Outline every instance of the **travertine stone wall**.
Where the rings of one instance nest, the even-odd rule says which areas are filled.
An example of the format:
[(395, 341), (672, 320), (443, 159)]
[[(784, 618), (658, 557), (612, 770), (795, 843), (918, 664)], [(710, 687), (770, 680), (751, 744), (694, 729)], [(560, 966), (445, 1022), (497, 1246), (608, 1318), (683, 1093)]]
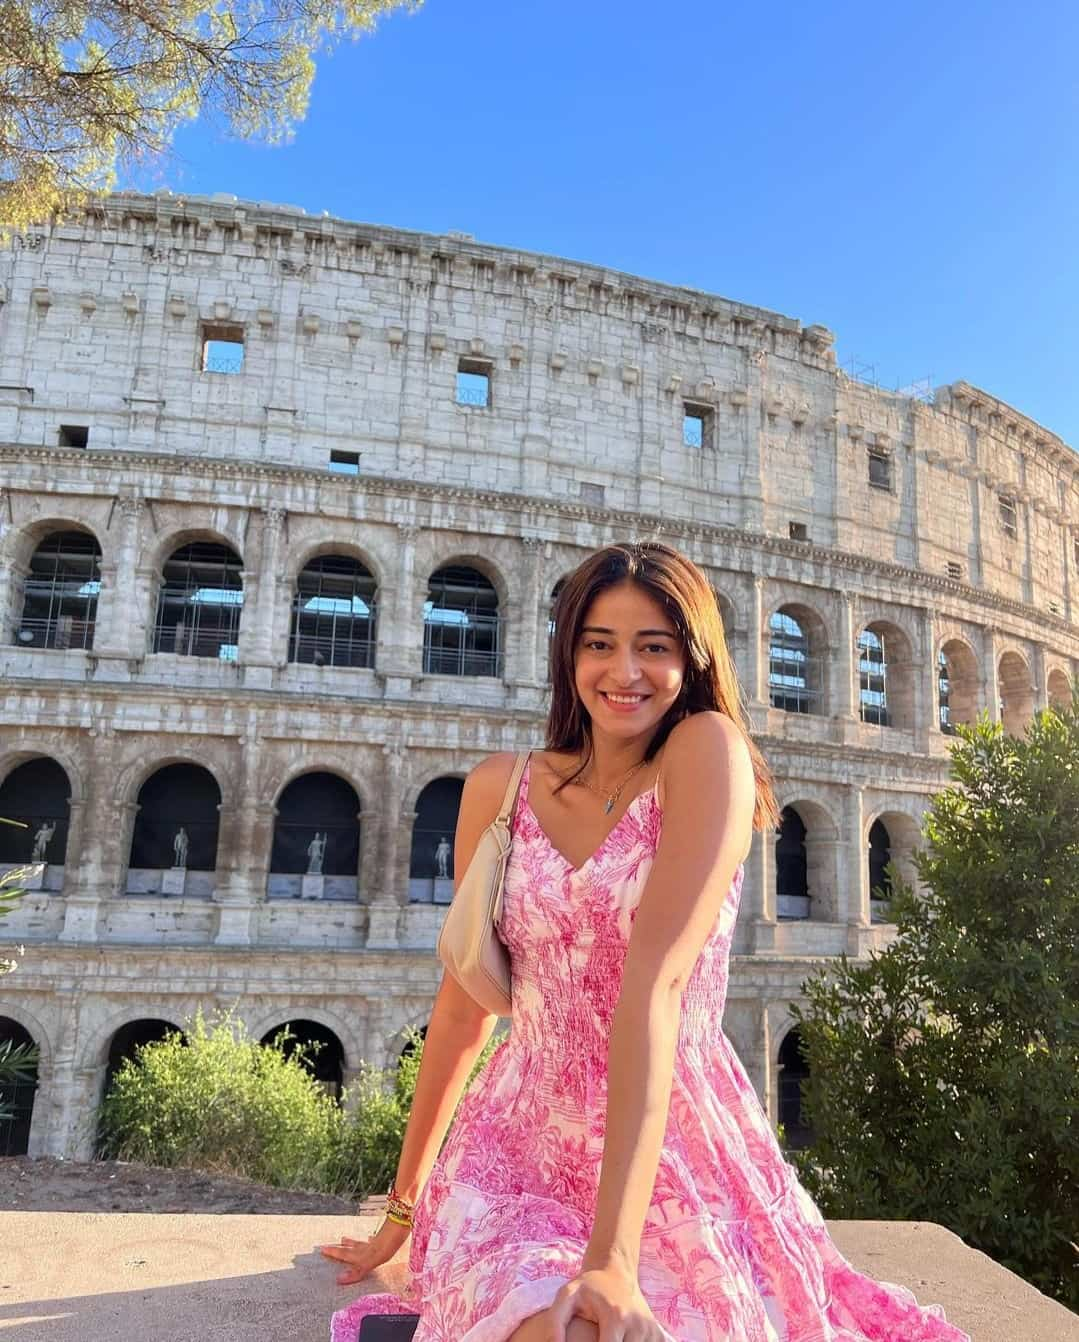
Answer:
[[(755, 734), (776, 774), (780, 799), (804, 819), (814, 899), (808, 920), (779, 916), (772, 837), (757, 836), (747, 869), (726, 1027), (774, 1115), (778, 1052), (805, 974), (839, 952), (862, 954), (889, 934), (871, 918), (866, 844), (874, 820), (885, 820), (897, 860), (907, 867), (927, 799), (947, 778), (947, 745), (937, 717), (937, 657), (942, 648), (969, 667), (956, 698), (1009, 724), (1060, 694), (1079, 666), (1079, 458), (1047, 430), (964, 382), (938, 391), (932, 404), (867, 388), (836, 371), (830, 331), (766, 311), (553, 257), (333, 220), (229, 199), (116, 196), (82, 220), (15, 239), (0, 268), (0, 779), (28, 757), (51, 756), (71, 780), (71, 825), (66, 858), (0, 931), (28, 948), (19, 973), (0, 982), (0, 1014), (23, 1023), (44, 1050), (31, 1151), (86, 1153), (110, 1040), (124, 1023), (149, 1018), (179, 1022), (196, 1005), (231, 1004), (257, 1032), (298, 1017), (327, 1025), (342, 1042), (349, 1075), (363, 1058), (389, 1063), (407, 1025), (424, 1023), (440, 975), (433, 948), (443, 911), (408, 899), (410, 837), (420, 790), (436, 777), (461, 776), (487, 753), (541, 743), (546, 697), (546, 625), (552, 587), (592, 549), (614, 539), (663, 537), (708, 570), (719, 596)], [(206, 765), (223, 794), (217, 868), (198, 897), (124, 894), (138, 788), (161, 765), (182, 760)], [(290, 780), (314, 768), (341, 774), (361, 800), (357, 900), (298, 901), (266, 897), (275, 805)], [(243, 558), (244, 602), (236, 661), (148, 652), (163, 562), (193, 539), (224, 541)], [(378, 581), (377, 649), (372, 670), (289, 663), (290, 606), (299, 571), (327, 551), (359, 557)], [(34, 548), (50, 531), (89, 530), (102, 546), (102, 587), (92, 650), (33, 650), (16, 643), (23, 584)], [(502, 677), (423, 675), (423, 607), (430, 573), (445, 563), (474, 565), (495, 585), (506, 636)], [(822, 664), (820, 711), (798, 715), (769, 707), (769, 618), (781, 607), (797, 610)], [(891, 728), (860, 721), (856, 639), (869, 624), (888, 636)], [(243, 328), (244, 368), (236, 375), (200, 371), (201, 330), (225, 322)], [(488, 409), (454, 403), (459, 358), (488, 363), (492, 395)], [(714, 416), (710, 445), (685, 447), (681, 420), (687, 400)], [(333, 449), (360, 453), (356, 477), (328, 471)], [(869, 451), (890, 459), (890, 486), (868, 484)], [(58, 447), (60, 425), (86, 426), (86, 449)], [(1017, 536), (1002, 529), (999, 496), (1015, 500)]]

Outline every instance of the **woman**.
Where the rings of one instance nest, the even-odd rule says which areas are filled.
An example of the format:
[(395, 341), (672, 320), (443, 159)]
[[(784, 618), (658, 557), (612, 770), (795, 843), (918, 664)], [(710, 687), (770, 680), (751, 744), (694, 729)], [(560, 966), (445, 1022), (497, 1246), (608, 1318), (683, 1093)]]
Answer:
[[(356, 1282), (392, 1257), (412, 1231), (407, 1295), (368, 1295), (333, 1317), (333, 1342), (355, 1342), (360, 1321), (369, 1314), (419, 1312), (417, 1342), (970, 1342), (933, 1307), (921, 1309), (903, 1288), (880, 1285), (854, 1271), (831, 1243), (819, 1212), (786, 1163), (749, 1081), (720, 1027), (737, 909), (753, 828), (773, 830), (779, 819), (766, 765), (748, 735), (714, 593), (701, 569), (664, 544), (610, 546), (589, 557), (565, 583), (557, 603), (546, 750), (532, 752), (518, 791), (501, 931), (514, 963), (512, 1033), (466, 1095), (444, 1151), (439, 1148), (472, 1065), (497, 1024), (446, 974), (436, 998), (388, 1218), (372, 1238), (322, 1249), (347, 1267), (339, 1282)], [(507, 787), (514, 756), (496, 754), (474, 768), (464, 787), (456, 837), (455, 871), (463, 874)]]

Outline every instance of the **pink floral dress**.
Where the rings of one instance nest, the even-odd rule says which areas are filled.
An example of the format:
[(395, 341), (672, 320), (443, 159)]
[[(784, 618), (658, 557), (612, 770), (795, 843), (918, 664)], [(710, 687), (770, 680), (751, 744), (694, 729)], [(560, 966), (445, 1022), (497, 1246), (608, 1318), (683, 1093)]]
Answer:
[[(506, 883), (502, 933), (512, 953), (512, 1032), (465, 1095), (454, 1126), (416, 1204), (406, 1293), (367, 1295), (333, 1316), (331, 1342), (354, 1342), (366, 1314), (420, 1313), (414, 1342), (504, 1342), (527, 1317), (549, 1306), (561, 1286), (577, 1274), (594, 1215), (607, 1117), (607, 1046), (630, 933), (659, 839), (662, 814), (653, 788), (637, 797), (594, 855), (577, 870), (551, 845), (529, 804), (525, 768)], [(675, 1342), (970, 1342), (935, 1306), (919, 1307), (910, 1291), (862, 1276), (837, 1252), (817, 1208), (786, 1163), (758, 1099), (721, 1026), (743, 871), (740, 867), (685, 991), (666, 1132), (640, 1251), (639, 1284), (657, 1320)]]

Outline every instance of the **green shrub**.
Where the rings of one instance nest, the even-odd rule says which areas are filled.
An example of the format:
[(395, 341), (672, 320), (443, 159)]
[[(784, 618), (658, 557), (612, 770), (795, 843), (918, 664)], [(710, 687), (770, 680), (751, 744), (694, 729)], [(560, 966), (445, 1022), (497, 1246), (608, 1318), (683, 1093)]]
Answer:
[(896, 939), (867, 963), (842, 962), (806, 982), (807, 1007), (794, 1010), (810, 1066), (805, 1097), (815, 1145), (794, 1158), (808, 1186), (829, 1216), (858, 1219), (923, 1219), (937, 1221), (1074, 1310), (1079, 1305), (1079, 949), (1079, 688), (1072, 706), (1038, 713), (1023, 740), (1007, 735), (983, 715), (976, 727), (961, 727), (951, 755), (955, 785), (936, 795), (925, 821), (926, 850), (914, 858), (925, 891), (918, 896), (894, 874)]
[[(386, 1191), (395, 1174), (422, 1056), (423, 1040), (415, 1030), (409, 1034), (413, 1048), (393, 1071), (362, 1063), (356, 1083), (338, 1104), (314, 1079), (304, 1063), (310, 1052), (301, 1045), (288, 1050), (283, 1032), (268, 1045), (252, 1040), (231, 1016), (218, 1017), (208, 1025), (199, 1012), (187, 1028), (186, 1038), (178, 1032), (142, 1047), (117, 1072), (99, 1114), (100, 1155), (168, 1167), (183, 1166), (238, 1175), (280, 1187), (299, 1188), (362, 1198)], [(470, 1073), (469, 1085), (487, 1063), (500, 1041), (491, 1039)]]

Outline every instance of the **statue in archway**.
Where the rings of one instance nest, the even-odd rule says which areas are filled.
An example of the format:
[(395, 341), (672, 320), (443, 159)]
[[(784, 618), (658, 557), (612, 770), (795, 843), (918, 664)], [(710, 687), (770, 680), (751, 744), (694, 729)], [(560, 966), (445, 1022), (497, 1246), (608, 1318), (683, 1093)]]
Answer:
[(317, 831), (307, 849), (308, 860), (307, 875), (323, 875), (323, 863), (326, 845), (326, 835)]
[(452, 853), (452, 848), (446, 836), (442, 836), (435, 850), (435, 857), (437, 869), (437, 875), (439, 879), (449, 879), (449, 866)]
[(42, 823), (34, 835), (31, 862), (35, 864), (46, 861), (46, 853), (47, 847), (56, 829), (56, 821)]
[(174, 861), (173, 865), (174, 869), (186, 869), (189, 844), (189, 839), (185, 829), (182, 825), (174, 837)]

